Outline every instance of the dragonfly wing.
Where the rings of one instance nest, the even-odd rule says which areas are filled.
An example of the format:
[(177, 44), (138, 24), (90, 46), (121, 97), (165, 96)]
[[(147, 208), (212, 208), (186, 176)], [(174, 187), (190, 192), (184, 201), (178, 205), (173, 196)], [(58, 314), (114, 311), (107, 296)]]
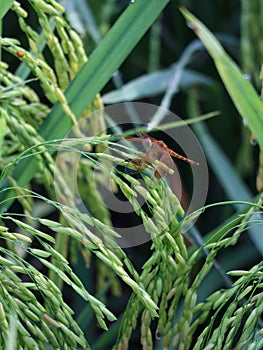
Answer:
[[(138, 142), (143, 145), (144, 150), (150, 149), (148, 148), (151, 147), (152, 143), (150, 138), (145, 138), (147, 139), (143, 138), (130, 136), (125, 136), (124, 138), (129, 141), (136, 142)], [(138, 148), (140, 148), (139, 146)]]
[(144, 139), (139, 137), (129, 136), (124, 136), (124, 138), (130, 141), (144, 141)]
[(169, 169), (171, 169), (171, 171), (174, 167), (174, 163), (169, 153), (167, 153), (163, 151), (161, 156), (159, 160), (160, 161), (154, 170), (153, 176), (157, 178), (165, 177), (169, 173)]

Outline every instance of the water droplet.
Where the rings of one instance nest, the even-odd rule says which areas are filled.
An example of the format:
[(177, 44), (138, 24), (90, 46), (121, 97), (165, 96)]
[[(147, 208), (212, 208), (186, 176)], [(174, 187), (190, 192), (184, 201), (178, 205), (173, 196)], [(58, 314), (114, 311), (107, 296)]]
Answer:
[(250, 82), (251, 80), (251, 76), (248, 74), (243, 74), (243, 77), (245, 80)]
[(130, 3), (135, 3), (135, 0), (130, 0)]
[(244, 126), (247, 127), (248, 126), (248, 122), (247, 119), (244, 118), (243, 121)]
[(194, 23), (190, 22), (188, 22), (187, 25), (190, 29), (195, 30), (197, 29)]

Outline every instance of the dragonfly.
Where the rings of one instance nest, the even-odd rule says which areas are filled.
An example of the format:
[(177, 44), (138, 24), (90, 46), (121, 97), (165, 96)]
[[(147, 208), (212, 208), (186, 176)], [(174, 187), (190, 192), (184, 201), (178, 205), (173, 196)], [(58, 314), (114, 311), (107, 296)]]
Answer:
[(167, 146), (164, 141), (156, 139), (152, 137), (141, 131), (137, 131), (142, 137), (125, 136), (125, 139), (132, 141), (145, 141), (149, 143), (149, 149), (144, 153), (138, 157), (133, 159), (131, 162), (136, 168), (138, 170), (142, 170), (150, 166), (158, 160), (158, 164), (154, 169), (152, 177), (158, 178), (164, 177), (169, 174), (169, 169), (172, 169), (174, 167), (174, 163), (172, 157), (174, 157), (184, 161), (193, 165), (199, 165), (199, 163), (183, 156), (174, 151)]

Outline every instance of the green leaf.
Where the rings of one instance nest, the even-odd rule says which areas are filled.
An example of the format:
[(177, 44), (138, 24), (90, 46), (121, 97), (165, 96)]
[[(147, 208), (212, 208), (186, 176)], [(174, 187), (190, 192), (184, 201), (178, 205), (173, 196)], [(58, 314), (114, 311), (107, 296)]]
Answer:
[[(165, 92), (168, 86), (171, 76), (174, 72), (176, 65), (170, 66), (170, 68), (160, 71), (143, 75), (139, 78), (135, 79), (124, 85), (121, 88), (108, 93), (103, 96), (103, 102), (107, 104), (116, 103), (126, 101), (132, 101), (140, 99), (157, 95)], [(188, 69), (183, 70), (179, 85), (179, 88), (186, 88), (198, 84), (211, 84), (213, 80), (204, 75)], [(173, 91), (174, 94), (177, 91)]]
[(263, 150), (263, 106), (256, 92), (250, 83), (243, 76), (239, 68), (227, 54), (219, 42), (211, 32), (194, 16), (190, 12), (184, 8), (180, 8), (182, 13), (186, 19), (190, 28), (192, 28), (203, 43), (211, 56), (223, 81), (225, 86), (241, 116), (245, 120), (256, 139), (261, 149)]
[(0, 0), (0, 19), (2, 19), (12, 5), (14, 1), (15, 0)]
[[(169, 1), (170, 0), (153, 0), (150, 2), (142, 0), (138, 0), (134, 3), (130, 3), (128, 7), (120, 17), (99, 45), (94, 51), (87, 62), (69, 86), (65, 94), (71, 108), (76, 117), (79, 118), (83, 112), (101, 90), (122, 63), (150, 26), (158, 16)], [(71, 128), (71, 120), (67, 117), (62, 109), (60, 104), (57, 103), (39, 130), (40, 135), (46, 140), (51, 140), (57, 138), (63, 138)], [(15, 169), (13, 175), (19, 186), (23, 187), (32, 179), (37, 168), (33, 158), (29, 158), (20, 162)], [(13, 195), (8, 191), (3, 191), (0, 200), (1, 202)], [(11, 199), (7, 202), (1, 203), (0, 210), (6, 210), (11, 204), (13, 200)], [(9, 185), (5, 182), (2, 189)]]
[[(122, 63), (140, 39), (169, 1), (170, 0), (154, 0), (147, 2), (138, 0), (134, 3), (130, 4), (126, 10), (111, 29), (92, 54), (87, 62), (70, 85), (66, 92), (66, 96), (72, 110), (78, 119), (83, 112), (105, 85)], [(61, 106), (57, 104), (41, 128), (41, 134), (46, 140), (64, 136), (71, 126), (71, 122), (69, 118), (65, 116)]]
[[(253, 202), (253, 196), (248, 187), (238, 175), (230, 161), (210, 134), (205, 124), (201, 122), (193, 125), (193, 127), (204, 150), (208, 161), (214, 173), (228, 197), (232, 201), (242, 201)], [(257, 249), (263, 257), (263, 234), (261, 225), (256, 226), (250, 225), (249, 231), (250, 237)], [(200, 112), (197, 106), (197, 97), (195, 92), (192, 92), (189, 98), (189, 103), (188, 105), (190, 113), (197, 116)], [(244, 206), (236, 203), (234, 206), (237, 211), (244, 209)], [(256, 214), (249, 218), (252, 222), (255, 218)], [(217, 231), (220, 232), (221, 228)]]
[[(204, 124), (200, 123), (194, 125), (194, 129), (197, 134), (200, 141), (203, 147), (206, 151), (206, 155), (208, 159), (209, 163), (212, 168), (229, 199), (234, 201), (236, 200), (253, 201), (253, 196), (249, 189), (236, 172), (233, 166), (230, 161), (220, 148), (216, 142), (209, 134)], [(263, 236), (262, 225), (255, 226), (251, 225), (249, 229), (250, 237), (259, 252), (263, 257)], [(249, 219), (253, 222), (259, 215), (256, 213)], [(244, 206), (237, 204), (234, 207), (238, 210), (242, 209)]]

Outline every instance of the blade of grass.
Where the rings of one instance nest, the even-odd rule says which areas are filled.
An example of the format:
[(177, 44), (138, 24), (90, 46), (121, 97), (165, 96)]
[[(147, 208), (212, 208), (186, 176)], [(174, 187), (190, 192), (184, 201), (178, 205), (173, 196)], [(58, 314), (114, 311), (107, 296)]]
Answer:
[(15, 0), (0, 0), (0, 19), (2, 19), (12, 5), (14, 1)]
[(101, 40), (101, 38), (98, 27), (95, 20), (89, 5), (87, 1), (83, 0), (75, 0), (73, 2), (77, 9), (91, 37), (96, 45), (98, 45)]
[(186, 119), (181, 120), (183, 121), (169, 122), (171, 123), (161, 124), (158, 128), (158, 130), (162, 130), (163, 131), (178, 127), (188, 125), (209, 119), (218, 116), (220, 113), (218, 111), (214, 111), (197, 117)]
[(188, 45), (182, 54), (178, 61), (171, 78), (169, 80), (165, 93), (161, 102), (160, 106), (152, 118), (148, 126), (148, 131), (157, 126), (158, 126), (165, 116), (166, 114), (166, 110), (169, 110), (172, 100), (174, 94), (177, 90), (184, 70), (191, 60), (195, 52), (203, 48), (202, 44), (199, 40), (195, 40)]
[(159, 69), (160, 69), (161, 48), (161, 44), (162, 22), (162, 16), (160, 16), (156, 22), (153, 25), (151, 29), (149, 47), (149, 58), (148, 71), (151, 72), (155, 71)]
[(242, 117), (247, 123), (251, 131), (256, 138), (261, 150), (263, 150), (263, 106), (256, 92), (250, 83), (243, 76), (239, 68), (227, 54), (217, 39), (200, 21), (187, 10), (181, 6), (180, 10), (187, 21), (190, 28), (192, 28), (203, 43), (211, 56), (212, 57), (223, 82), (237, 109)]
[[(170, 0), (154, 0), (150, 2), (138, 1), (131, 4), (121, 16), (92, 54), (77, 76), (72, 82), (66, 92), (66, 96), (72, 110), (78, 119), (83, 112), (92, 101), (96, 95), (101, 90), (124, 60), (169, 1)], [(65, 118), (64, 113), (60, 105), (57, 104), (44, 124), (41, 129), (41, 135), (46, 139), (51, 139), (60, 135), (59, 137), (65, 135), (70, 126), (71, 122), (69, 118)]]
[[(109, 104), (121, 102), (126, 101), (132, 101), (153, 96), (160, 94), (167, 90), (170, 78), (174, 74), (177, 64), (170, 66), (170, 68), (155, 72), (143, 75), (122, 86), (118, 89), (110, 92), (102, 96), (104, 103)], [(204, 75), (189, 69), (184, 69), (180, 80), (175, 88), (172, 92), (175, 93), (181, 88), (186, 88), (198, 84), (211, 84), (213, 80)]]
[[(88, 29), (90, 34), (94, 41), (97, 46), (101, 40), (102, 39), (94, 16), (88, 3), (84, 0), (76, 0), (75, 5), (79, 12), (81, 17), (83, 17), (83, 20), (85, 24)], [(130, 119), (132, 123), (136, 123), (140, 124), (142, 122), (136, 110), (133, 105), (125, 104), (125, 108)], [(112, 81), (116, 88), (121, 89), (123, 85), (122, 76), (119, 70), (116, 70), (112, 76)], [(106, 5), (110, 6), (110, 2)], [(125, 102), (128, 101), (127, 99)]]
[[(143, 0), (138, 0), (134, 3), (130, 3), (127, 9), (119, 18), (111, 29), (92, 54), (87, 62), (69, 86), (65, 95), (76, 118), (79, 118), (83, 112), (101, 90), (128, 55), (140, 39), (170, 0), (152, 0), (150, 3)], [(71, 121), (64, 113), (60, 104), (56, 103), (50, 114), (42, 125), (39, 131), (40, 135), (46, 140), (64, 137), (71, 127)], [(19, 186), (24, 187), (32, 178), (36, 170), (36, 165), (33, 158), (29, 158), (19, 163), (15, 169), (13, 175)], [(11, 204), (13, 200), (10, 200), (4, 204), (0, 203), (0, 212), (7, 209)], [(4, 191), (5, 195), (0, 195), (0, 202), (10, 197), (10, 192)], [(2, 189), (8, 186), (7, 180), (1, 188)]]
[[(200, 122), (193, 126), (194, 129), (198, 136), (199, 142), (200, 140), (205, 151), (210, 165), (214, 171), (215, 175), (217, 176), (229, 199), (233, 200), (237, 200), (252, 201), (252, 195), (249, 190), (240, 177), (239, 177), (230, 161), (220, 148), (214, 139), (210, 136), (206, 126)], [(242, 206), (236, 205), (237, 210), (241, 209)]]
[[(238, 175), (233, 166), (214, 139), (210, 135), (205, 125), (201, 122), (199, 123), (193, 124), (193, 128), (198, 136), (199, 141), (204, 149), (210, 165), (227, 195), (229, 199), (234, 201), (238, 200), (247, 201), (253, 201), (253, 196), (249, 189)], [(262, 227), (258, 226), (254, 226), (249, 229), (250, 237), (257, 249), (263, 257), (263, 234)], [(188, 106), (190, 114), (199, 114), (200, 112), (197, 103), (197, 97), (194, 92), (189, 95), (189, 101)], [(236, 210), (242, 210), (243, 206), (239, 204), (235, 205)], [(253, 215), (250, 219), (253, 220)]]

